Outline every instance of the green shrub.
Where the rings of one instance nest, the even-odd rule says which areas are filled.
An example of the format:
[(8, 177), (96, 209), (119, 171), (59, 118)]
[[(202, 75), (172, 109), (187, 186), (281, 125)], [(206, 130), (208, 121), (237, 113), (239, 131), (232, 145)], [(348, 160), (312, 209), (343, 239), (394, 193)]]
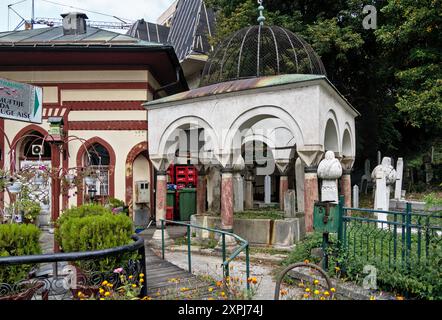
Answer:
[[(110, 213), (100, 214), (86, 216), (74, 217), (72, 216), (62, 222), (59, 228), (60, 246), (64, 252), (69, 252), (92, 251), (116, 247), (132, 243), (131, 235), (133, 234), (133, 224), (130, 218), (124, 215), (114, 215)], [(104, 272), (112, 271), (114, 268), (122, 266), (129, 258), (135, 256), (130, 254), (119, 257), (109, 257), (101, 260), (93, 261), (93, 267), (97, 272), (97, 269)], [(90, 269), (91, 265), (85, 262), (79, 262), (78, 266)]]
[[(41, 254), (41, 248), (39, 242), (40, 230), (35, 225), (19, 224), (0, 224), (0, 256), (3, 257), (11, 256), (32, 255)], [(7, 283), (12, 284), (24, 279), (26, 279), (33, 266), (31, 265), (19, 265), (15, 266), (0, 267), (0, 283)]]
[(72, 218), (78, 218), (90, 216), (98, 216), (108, 214), (112, 214), (111, 210), (100, 205), (94, 204), (87, 204), (75, 207), (65, 210), (56, 222), (55, 237), (56, 241), (61, 245), (62, 240), (60, 236), (60, 228), (64, 223)]

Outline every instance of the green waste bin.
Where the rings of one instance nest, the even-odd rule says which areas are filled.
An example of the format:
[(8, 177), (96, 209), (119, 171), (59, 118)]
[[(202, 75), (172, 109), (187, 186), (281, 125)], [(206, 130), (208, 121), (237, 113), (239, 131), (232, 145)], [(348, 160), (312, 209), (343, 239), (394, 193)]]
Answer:
[(174, 216), (175, 200), (175, 190), (169, 190), (167, 191), (166, 206), (166, 219), (169, 220), (174, 220)]
[(194, 214), (196, 214), (196, 189), (194, 188), (184, 188), (179, 191), (180, 195), (179, 196), (179, 200), (180, 220), (183, 221), (190, 221), (190, 216)]

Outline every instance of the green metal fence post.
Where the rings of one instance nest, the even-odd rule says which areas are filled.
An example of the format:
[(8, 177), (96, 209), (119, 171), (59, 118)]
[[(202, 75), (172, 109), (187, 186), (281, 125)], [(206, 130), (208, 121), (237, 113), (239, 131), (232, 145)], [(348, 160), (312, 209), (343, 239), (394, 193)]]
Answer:
[(229, 264), (224, 264), (224, 263), (226, 260), (226, 244), (225, 233), (222, 233), (222, 254), (224, 269), (224, 276), (225, 278), (229, 276)]
[(191, 240), (190, 225), (187, 225), (187, 236), (188, 254), (188, 265), (189, 273), (191, 273), (192, 272), (191, 267)]
[(246, 280), (247, 290), (250, 290), (249, 277), (250, 279), (250, 266), (249, 249), (249, 245), (248, 243), (245, 249), (246, 251), (246, 278), (247, 276)]
[(406, 250), (407, 248), (406, 256), (407, 268), (409, 271), (410, 267), (411, 249), (411, 234), (412, 232), (411, 227), (411, 223), (412, 207), (411, 203), (407, 202), (406, 207)]
[(162, 258), (164, 261), (165, 257), (165, 246), (164, 229), (164, 221), (165, 220), (161, 219), (161, 226), (162, 242)]

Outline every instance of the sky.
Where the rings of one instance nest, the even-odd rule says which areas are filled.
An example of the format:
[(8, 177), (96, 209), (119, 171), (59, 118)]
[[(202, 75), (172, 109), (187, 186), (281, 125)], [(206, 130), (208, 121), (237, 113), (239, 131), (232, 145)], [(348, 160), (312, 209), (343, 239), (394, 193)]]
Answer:
[[(60, 14), (72, 11), (78, 11), (85, 12), (88, 16), (90, 20), (101, 21), (118, 22), (118, 20), (108, 16), (104, 16), (97, 13), (101, 13), (126, 19), (135, 20), (143, 18), (148, 21), (154, 22), (175, 0), (35, 0), (35, 17), (54, 18), (60, 18)], [(19, 3), (11, 7), (23, 17), (27, 19), (31, 17), (32, 0), (0, 0), (0, 32), (14, 29), (21, 20), (12, 10), (7, 9), (9, 4)], [(97, 12), (95, 13), (79, 9), (85, 9)], [(9, 12), (9, 28), (8, 25), (8, 10)], [(75, 9), (71, 7), (81, 8)], [(17, 2), (24, 1), (21, 3)]]

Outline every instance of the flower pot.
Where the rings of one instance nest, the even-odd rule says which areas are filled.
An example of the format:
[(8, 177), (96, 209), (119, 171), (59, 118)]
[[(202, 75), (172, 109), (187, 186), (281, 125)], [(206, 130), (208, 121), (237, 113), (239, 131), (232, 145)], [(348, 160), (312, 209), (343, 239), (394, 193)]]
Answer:
[(22, 183), (20, 182), (14, 182), (13, 184), (7, 187), (8, 191), (13, 194), (16, 194), (21, 192), (22, 187)]

